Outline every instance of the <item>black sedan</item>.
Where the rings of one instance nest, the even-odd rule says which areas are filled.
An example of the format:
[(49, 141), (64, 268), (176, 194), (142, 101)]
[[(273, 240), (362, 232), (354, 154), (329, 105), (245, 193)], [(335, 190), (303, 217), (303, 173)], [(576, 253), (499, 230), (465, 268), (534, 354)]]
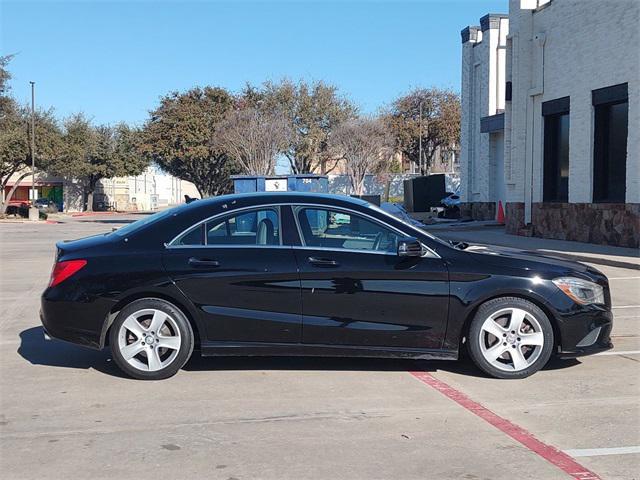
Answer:
[(204, 355), (271, 355), (391, 357), (422, 359), (456, 359), (465, 347), (478, 368), (497, 378), (525, 378), (543, 367), (552, 355), (577, 356), (609, 349), (612, 323), (611, 303), (607, 278), (597, 270), (581, 264), (505, 248), (494, 248), (447, 243), (390, 215), (366, 202), (342, 196), (288, 193), (229, 195), (202, 200), (161, 212), (107, 234), (59, 243), (50, 283), (42, 296), (41, 319), (48, 336), (100, 349), (110, 345), (115, 362), (128, 374), (138, 379), (162, 379), (174, 375), (197, 349)]

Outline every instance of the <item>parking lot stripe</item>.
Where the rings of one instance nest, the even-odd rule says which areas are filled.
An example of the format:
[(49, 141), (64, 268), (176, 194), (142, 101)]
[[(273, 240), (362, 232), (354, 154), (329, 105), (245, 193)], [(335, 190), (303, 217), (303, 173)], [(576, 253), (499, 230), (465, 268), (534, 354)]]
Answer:
[(629, 355), (640, 354), (640, 350), (632, 350), (630, 351), (609, 351), (601, 352), (594, 355), (596, 356), (617, 355)]
[(640, 276), (634, 276), (630, 277), (608, 277), (608, 279), (609, 281), (614, 280), (625, 280), (640, 279)]
[(593, 449), (577, 449), (565, 450), (564, 452), (573, 457), (589, 457), (593, 456), (616, 455), (627, 454), (640, 453), (640, 446), (630, 446), (628, 447), (597, 448)]
[(562, 470), (576, 480), (602, 480), (599, 476), (578, 463), (568, 454), (535, 438), (530, 432), (491, 411), (465, 394), (444, 382), (425, 372), (414, 371), (409, 373), (423, 383), (435, 389), (464, 408), (517, 441), (530, 450)]
[(610, 308), (614, 309), (618, 309), (635, 308), (640, 308), (640, 305), (627, 305), (623, 306), (613, 306)]

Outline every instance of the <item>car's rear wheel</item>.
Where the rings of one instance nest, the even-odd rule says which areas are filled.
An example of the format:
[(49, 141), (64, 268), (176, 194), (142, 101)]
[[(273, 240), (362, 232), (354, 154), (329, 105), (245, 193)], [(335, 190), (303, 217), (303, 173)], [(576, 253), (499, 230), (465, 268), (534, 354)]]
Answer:
[(522, 298), (512, 297), (503, 297), (490, 300), (480, 306), (470, 326), (468, 338), (469, 352), (475, 364), (485, 372), (494, 377), (508, 379), (528, 377), (542, 368), (548, 361), (552, 352), (554, 343), (553, 328), (546, 314), (535, 304)]
[(110, 344), (113, 357), (118, 366), (127, 374), (137, 379), (156, 380), (171, 377), (181, 369), (191, 356), (194, 346), (194, 335), (188, 320), (178, 308), (165, 300), (153, 298), (145, 298), (134, 301), (120, 311), (110, 329)]

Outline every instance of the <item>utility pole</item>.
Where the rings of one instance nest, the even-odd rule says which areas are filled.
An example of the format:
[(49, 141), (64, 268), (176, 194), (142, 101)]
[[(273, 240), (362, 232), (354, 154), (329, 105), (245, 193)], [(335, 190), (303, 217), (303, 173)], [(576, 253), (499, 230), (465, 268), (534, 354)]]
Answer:
[(422, 108), (423, 104), (422, 100), (420, 100), (419, 105), (419, 117), (420, 115), (419, 122), (419, 162), (420, 175), (423, 175), (422, 164), (423, 160), (422, 149)]
[(35, 82), (30, 81), (31, 87), (31, 155), (32, 177), (32, 195), (31, 193), (32, 202), (35, 202), (35, 137)]

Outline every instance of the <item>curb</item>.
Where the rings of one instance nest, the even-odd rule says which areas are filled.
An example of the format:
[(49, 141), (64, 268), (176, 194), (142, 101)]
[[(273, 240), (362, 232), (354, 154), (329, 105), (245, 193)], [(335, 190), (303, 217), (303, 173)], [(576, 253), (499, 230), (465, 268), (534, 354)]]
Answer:
[(106, 215), (114, 215), (119, 213), (121, 212), (76, 212), (78, 213), (73, 213), (69, 216), (74, 217), (97, 216)]
[[(636, 270), (640, 270), (640, 265), (633, 263), (618, 260), (614, 260), (603, 258), (594, 257), (571, 254), (566, 254), (561, 252), (549, 251), (550, 256), (554, 256), (563, 258), (570, 260), (607, 266)], [(548, 252), (542, 252), (546, 254)]]

